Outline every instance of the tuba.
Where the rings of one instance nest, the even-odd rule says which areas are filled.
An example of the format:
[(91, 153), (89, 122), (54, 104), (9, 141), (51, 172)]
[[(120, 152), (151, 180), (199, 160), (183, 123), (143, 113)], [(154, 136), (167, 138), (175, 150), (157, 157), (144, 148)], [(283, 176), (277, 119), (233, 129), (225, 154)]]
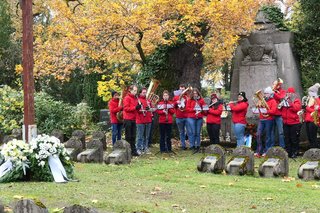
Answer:
[(155, 79), (152, 79), (147, 90), (147, 92), (146, 96), (147, 100), (151, 100), (149, 101), (154, 105), (156, 105), (159, 100), (159, 96), (155, 94), (155, 92), (157, 88), (160, 84), (160, 81)]
[(259, 90), (254, 94), (255, 96), (258, 100), (258, 102), (256, 104), (257, 107), (260, 108), (266, 108), (268, 110), (270, 109), (267, 103), (264, 98), (264, 96), (261, 90)]

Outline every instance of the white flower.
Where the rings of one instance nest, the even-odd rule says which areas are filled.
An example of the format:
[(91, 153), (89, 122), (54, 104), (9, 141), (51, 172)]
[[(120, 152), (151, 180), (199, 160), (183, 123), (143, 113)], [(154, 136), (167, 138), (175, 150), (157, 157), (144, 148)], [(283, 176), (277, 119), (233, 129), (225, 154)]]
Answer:
[(68, 156), (64, 158), (67, 160), (68, 162), (70, 159)]
[(40, 161), (39, 166), (43, 166), (42, 167), (45, 165), (45, 161)]

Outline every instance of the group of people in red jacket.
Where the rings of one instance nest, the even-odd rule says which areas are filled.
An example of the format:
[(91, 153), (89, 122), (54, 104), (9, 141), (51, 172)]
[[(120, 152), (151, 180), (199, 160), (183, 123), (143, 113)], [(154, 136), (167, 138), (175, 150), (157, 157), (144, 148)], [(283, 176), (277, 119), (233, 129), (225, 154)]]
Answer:
[[(172, 152), (171, 137), (173, 118), (175, 113), (175, 119), (179, 132), (182, 150), (192, 149), (196, 152), (199, 151), (201, 139), (200, 134), (203, 123), (203, 119), (206, 115), (206, 125), (211, 144), (218, 144), (221, 121), (221, 115), (225, 109), (232, 113), (233, 130), (237, 141), (237, 146), (241, 146), (245, 144), (244, 139), (245, 128), (247, 123), (246, 116), (249, 105), (245, 92), (239, 92), (237, 101), (224, 104), (219, 98), (216, 93), (211, 94), (210, 99), (210, 103), (206, 104), (199, 90), (195, 88), (187, 88), (184, 84), (180, 84), (179, 90), (175, 91), (173, 99), (170, 98), (170, 93), (165, 90), (162, 94), (161, 100), (155, 105), (146, 97), (147, 93), (147, 89), (143, 88), (138, 92), (138, 87), (135, 85), (130, 86), (128, 94), (123, 98), (123, 105), (119, 99), (120, 97), (118, 92), (112, 92), (112, 98), (109, 102), (109, 106), (112, 128), (112, 143), (121, 139), (121, 133), (123, 125), (125, 129), (125, 140), (130, 143), (132, 154), (136, 156), (149, 152), (149, 148), (153, 126), (154, 113), (158, 114), (160, 134), (160, 153)], [(274, 133), (276, 127), (278, 131), (279, 145), (287, 150), (289, 157), (296, 158), (298, 151), (299, 139), (302, 116), (306, 123), (308, 136), (311, 146), (317, 147), (316, 136), (318, 125), (315, 123), (311, 114), (318, 110), (320, 100), (317, 95), (317, 91), (319, 87), (314, 86), (309, 88), (308, 102), (302, 104), (293, 87), (289, 87), (286, 92), (282, 87), (283, 82), (280, 78), (274, 82), (273, 87), (266, 87), (263, 92), (263, 105), (258, 101), (257, 106), (259, 109), (259, 121), (257, 133), (257, 148), (255, 154), (258, 157), (262, 156), (274, 145), (275, 137)], [(116, 116), (118, 112), (123, 112), (123, 121)], [(266, 133), (265, 144), (262, 140), (262, 135)], [(186, 146), (186, 135), (189, 140), (189, 147)]]

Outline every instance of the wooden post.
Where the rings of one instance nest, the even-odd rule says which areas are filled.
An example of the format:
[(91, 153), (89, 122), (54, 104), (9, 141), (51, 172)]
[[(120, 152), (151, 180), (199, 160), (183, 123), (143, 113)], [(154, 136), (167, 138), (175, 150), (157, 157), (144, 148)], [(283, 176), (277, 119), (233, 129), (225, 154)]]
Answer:
[(33, 65), (33, 21), (32, 4), (32, 0), (21, 0), (22, 15), (23, 23), (23, 38), (22, 36), (23, 50), (22, 60), (23, 68), (23, 80), (24, 102), (24, 134), (26, 143), (30, 142), (28, 136), (30, 135), (29, 131), (30, 129), (30, 125), (35, 125), (34, 101), (34, 88)]

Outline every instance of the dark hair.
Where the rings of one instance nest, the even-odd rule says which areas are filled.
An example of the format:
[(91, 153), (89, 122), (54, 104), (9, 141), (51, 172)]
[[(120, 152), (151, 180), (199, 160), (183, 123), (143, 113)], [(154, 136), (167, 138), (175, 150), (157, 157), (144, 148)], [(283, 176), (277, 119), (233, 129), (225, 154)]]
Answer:
[(134, 87), (138, 88), (138, 86), (134, 84), (132, 85), (130, 85), (129, 90), (130, 91), (132, 91)]
[(239, 95), (243, 97), (244, 98), (243, 101), (246, 102), (249, 100), (246, 98), (246, 93), (242, 91), (237, 95)]
[(199, 90), (200, 89), (194, 88), (192, 92), (192, 100), (193, 98), (193, 93), (196, 92), (198, 93), (198, 97), (199, 95), (201, 99), (202, 97), (202, 96)]
[(183, 87), (186, 88), (186, 85), (184, 84), (180, 84), (179, 87)]
[(140, 94), (143, 90), (147, 90), (147, 88), (146, 87), (142, 87), (139, 92)]

